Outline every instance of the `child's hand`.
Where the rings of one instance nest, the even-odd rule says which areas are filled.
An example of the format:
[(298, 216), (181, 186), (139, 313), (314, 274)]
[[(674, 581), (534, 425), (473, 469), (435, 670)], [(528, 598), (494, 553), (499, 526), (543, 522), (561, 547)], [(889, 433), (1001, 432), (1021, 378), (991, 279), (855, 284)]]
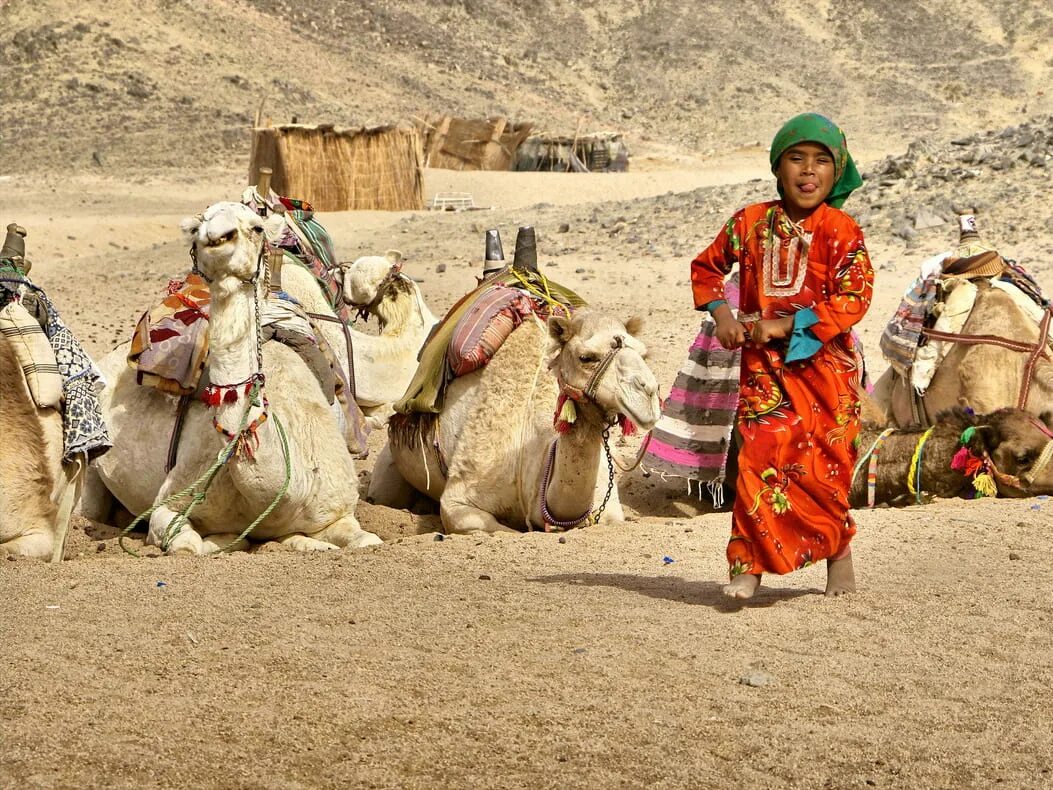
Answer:
[(747, 337), (747, 329), (742, 323), (731, 316), (722, 320), (717, 320), (716, 325), (715, 333), (718, 340), (725, 349), (732, 350), (736, 349), (742, 346)]
[(793, 330), (793, 315), (781, 318), (773, 319), (761, 319), (753, 325), (750, 335), (751, 340), (759, 345), (763, 345), (772, 340), (783, 339), (789, 336)]

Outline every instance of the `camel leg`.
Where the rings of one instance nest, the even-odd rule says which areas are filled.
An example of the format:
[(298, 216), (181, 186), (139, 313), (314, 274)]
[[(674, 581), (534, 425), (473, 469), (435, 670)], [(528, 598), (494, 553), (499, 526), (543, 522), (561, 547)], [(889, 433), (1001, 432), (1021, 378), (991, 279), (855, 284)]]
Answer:
[(440, 515), (445, 532), (449, 534), (465, 534), (479, 532), (493, 533), (498, 532), (517, 532), (515, 530), (503, 525), (491, 514), (471, 505), (451, 501), (444, 495), (440, 503)]
[(86, 469), (85, 462), (78, 457), (74, 461), (62, 464), (62, 473), (56, 493), (56, 500), (57, 510), (52, 553), (50, 562), (61, 562), (64, 557), (71, 515), (74, 507), (81, 496)]
[(348, 514), (311, 536), (315, 539), (330, 543), (342, 548), (359, 548), (382, 544), (382, 540), (373, 533), (363, 530), (354, 515)]
[(0, 544), (0, 557), (13, 556), (45, 560), (50, 560), (53, 552), (54, 538), (50, 524), (37, 528), (28, 530), (21, 535), (9, 541)]
[[(182, 521), (179, 530), (169, 541), (166, 553), (173, 555), (178, 554), (189, 554), (200, 555), (206, 553), (202, 537), (192, 528), (192, 524)], [(172, 520), (178, 515), (174, 510), (161, 506), (151, 516), (146, 540), (146, 544), (161, 547)]]
[(396, 412), (391, 404), (382, 404), (382, 405), (370, 408), (363, 409), (363, 413), (366, 418), (366, 423), (369, 428), (375, 430), (379, 430), (385, 428), (390, 418)]
[(379, 504), (397, 509), (410, 510), (418, 496), (417, 492), (404, 478), (395, 465), (390, 448), (390, 444), (386, 443), (378, 455), (372, 472), (366, 498), (368, 502)]

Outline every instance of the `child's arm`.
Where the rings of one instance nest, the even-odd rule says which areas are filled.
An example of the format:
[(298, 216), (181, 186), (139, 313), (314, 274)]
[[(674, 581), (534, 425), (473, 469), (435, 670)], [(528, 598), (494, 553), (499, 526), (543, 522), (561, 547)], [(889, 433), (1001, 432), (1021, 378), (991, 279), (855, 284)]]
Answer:
[(716, 336), (721, 345), (728, 349), (740, 348), (746, 338), (746, 329), (734, 316), (726, 300), (723, 281), (738, 260), (741, 247), (741, 230), (743, 212), (739, 211), (729, 219), (714, 241), (691, 262), (692, 291), (696, 310), (709, 310), (716, 323)]
[(841, 213), (838, 224), (827, 233), (829, 249), (834, 250), (828, 265), (835, 274), (831, 279), (828, 297), (811, 308), (801, 310), (794, 314), (790, 345), (785, 361), (791, 362), (809, 358), (823, 345), (836, 336), (847, 331), (862, 319), (871, 303), (874, 273), (865, 245), (862, 232), (850, 217)]

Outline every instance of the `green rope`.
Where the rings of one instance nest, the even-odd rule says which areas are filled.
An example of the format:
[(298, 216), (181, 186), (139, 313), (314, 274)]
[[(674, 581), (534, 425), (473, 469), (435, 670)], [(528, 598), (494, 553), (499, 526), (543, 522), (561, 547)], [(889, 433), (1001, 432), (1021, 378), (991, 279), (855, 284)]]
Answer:
[(236, 539), (222, 549), (220, 553), (232, 551), (239, 542), (244, 539), (275, 509), (287, 490), (291, 479), (291, 465), (288, 440), (280, 419), (274, 414), (275, 427), (278, 433), (283, 453), (285, 469), (285, 474), (283, 484), (276, 495), (268, 506), (252, 523), (248, 525)]
[[(260, 385), (257, 380), (250, 392), (247, 406), (243, 414), (238, 430), (217, 455), (216, 460), (199, 478), (181, 491), (171, 495), (139, 515), (121, 532), (118, 543), (125, 552), (138, 558), (139, 554), (125, 545), (124, 539), (137, 525), (150, 518), (156, 510), (173, 502), (191, 496), (191, 501), (184, 511), (178, 512), (169, 524), (162, 541), (161, 549), (166, 551), (172, 539), (181, 531), (183, 522), (189, 523), (190, 515), (194, 508), (205, 499), (207, 491), (221, 468), (230, 460), (245, 429), (252, 406), (261, 404), (258, 396)], [(258, 517), (230, 544), (221, 551), (229, 551), (271, 513), (287, 490), (291, 477), (291, 466), (287, 436), (279, 419), (274, 415), (275, 422), (283, 452), (285, 467), (285, 478), (279, 492), (262, 514)], [(197, 490), (202, 483), (203, 487)]]

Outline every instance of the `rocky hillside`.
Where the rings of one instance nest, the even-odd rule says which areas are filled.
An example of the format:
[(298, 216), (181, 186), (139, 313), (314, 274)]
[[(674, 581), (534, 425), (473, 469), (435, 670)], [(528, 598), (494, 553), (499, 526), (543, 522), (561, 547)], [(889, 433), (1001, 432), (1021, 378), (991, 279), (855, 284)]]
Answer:
[(700, 4), (686, 0), (534, 0), (318, 0), (308, 3), (279, 0), (94, 0), (72, 4), (58, 0), (12, 0), (0, 4), (0, 161), (7, 172), (101, 168), (120, 172), (180, 168), (243, 168), (248, 158), (248, 128), (257, 112), (281, 122), (383, 124), (441, 112), (476, 116), (500, 113), (552, 129), (621, 128), (635, 145), (695, 156), (768, 138), (782, 117), (813, 108), (838, 118), (858, 148), (876, 154), (894, 150), (917, 136), (973, 133), (1053, 110), (1053, 98), (1044, 91), (1053, 78), (1053, 7), (1045, 0), (921, 0), (905, 4), (875, 0), (729, 0)]

